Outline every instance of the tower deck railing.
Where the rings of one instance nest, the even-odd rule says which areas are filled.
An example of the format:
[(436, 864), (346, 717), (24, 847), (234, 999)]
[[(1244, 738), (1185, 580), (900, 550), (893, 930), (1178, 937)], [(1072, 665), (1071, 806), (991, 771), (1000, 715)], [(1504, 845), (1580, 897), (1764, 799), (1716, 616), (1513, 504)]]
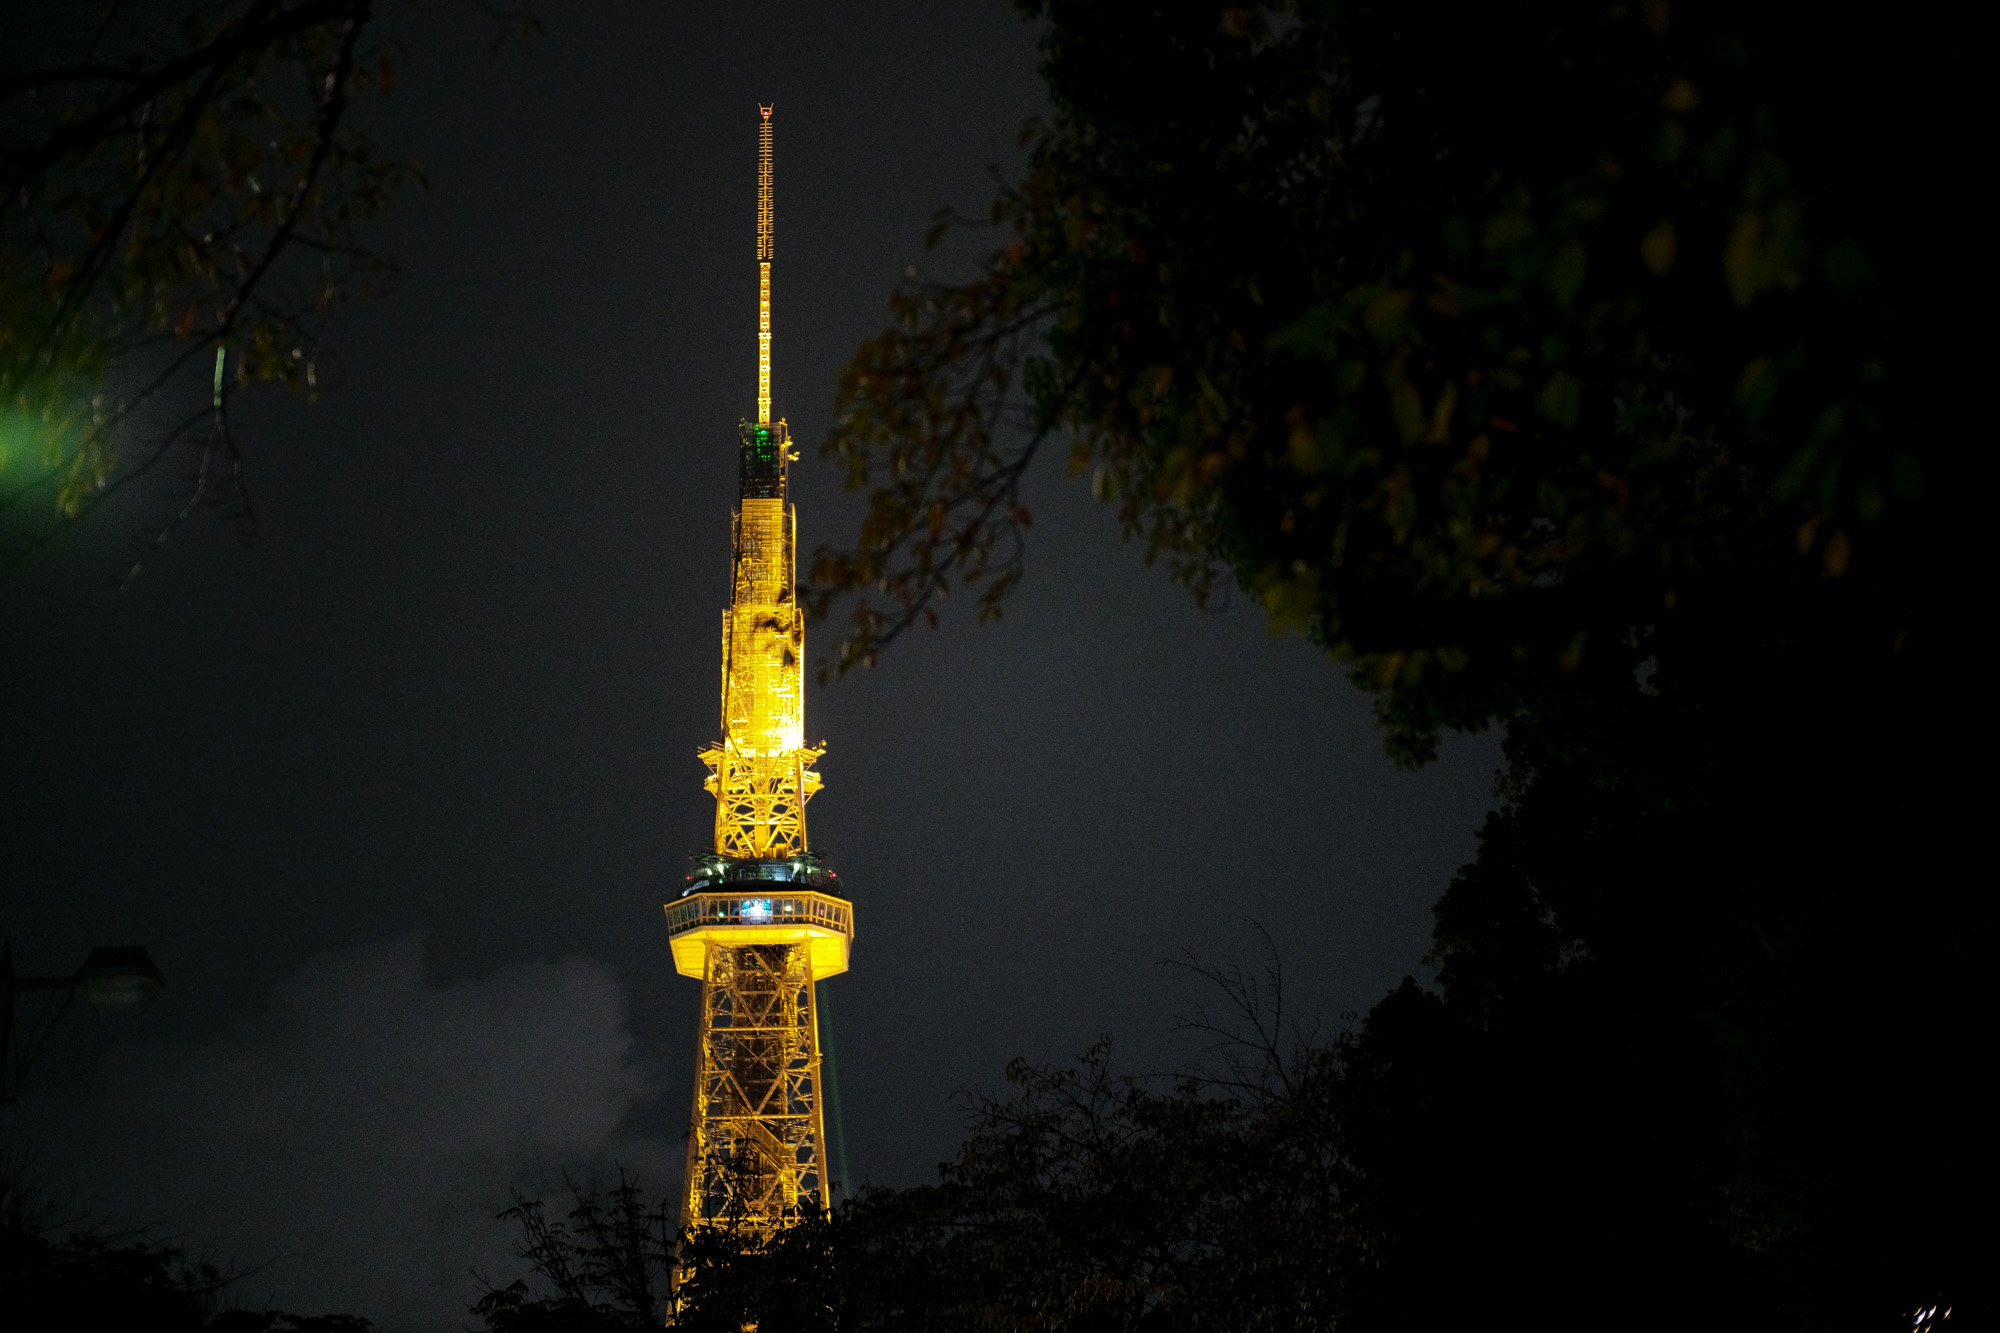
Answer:
[(745, 894), (740, 887), (730, 892), (699, 892), (666, 905), (669, 937), (701, 928), (775, 926), (808, 926), (852, 936), (851, 904), (845, 900), (819, 893)]

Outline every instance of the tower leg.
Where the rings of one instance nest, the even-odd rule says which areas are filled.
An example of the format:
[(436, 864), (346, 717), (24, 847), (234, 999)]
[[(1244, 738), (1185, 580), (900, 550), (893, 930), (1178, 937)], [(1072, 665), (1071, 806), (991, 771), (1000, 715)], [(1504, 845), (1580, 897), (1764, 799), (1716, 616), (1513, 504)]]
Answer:
[(819, 1046), (808, 945), (725, 945), (709, 942), (706, 949), (702, 1021), (681, 1225), (724, 1227), (761, 1240), (826, 1204), (824, 1133)]

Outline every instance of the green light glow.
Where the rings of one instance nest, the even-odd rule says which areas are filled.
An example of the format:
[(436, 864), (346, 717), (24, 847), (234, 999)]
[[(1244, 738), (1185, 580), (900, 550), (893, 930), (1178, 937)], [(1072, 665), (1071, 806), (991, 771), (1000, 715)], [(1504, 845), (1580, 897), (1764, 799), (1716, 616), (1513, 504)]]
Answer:
[(53, 419), (53, 413), (24, 411), (16, 407), (0, 408), (0, 486), (18, 486), (40, 479), (59, 468), (68, 452), (65, 446), (68, 433), (63, 428), (67, 423)]

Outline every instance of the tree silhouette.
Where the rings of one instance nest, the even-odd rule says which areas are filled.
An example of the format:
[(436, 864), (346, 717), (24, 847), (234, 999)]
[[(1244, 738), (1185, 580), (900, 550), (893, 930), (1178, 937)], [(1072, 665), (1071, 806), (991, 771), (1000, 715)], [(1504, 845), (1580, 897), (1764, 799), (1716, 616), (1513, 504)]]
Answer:
[[(230, 425), (230, 404), (239, 388), (266, 382), (312, 398), (321, 390), (324, 355), (314, 330), (337, 303), (371, 294), (393, 266), (366, 246), (364, 228), (402, 185), (422, 178), (412, 164), (384, 157), (349, 115), (357, 95), (390, 92), (397, 77), (397, 52), (370, 39), (374, 0), (208, 0), (190, 5), (177, 28), (161, 26), (158, 16), (107, 0), (92, 13), (49, 14), (0, 64), (0, 503), (15, 551), (34, 546), (187, 443), (199, 451), (189, 498), (153, 538), (156, 545), (205, 498), (227, 501), (254, 530), (242, 452)], [(164, 427), (138, 424), (141, 408), (199, 377), (202, 405)], [(534, 19), (512, 5), (491, 8), (501, 34), (533, 32)]]
[[(1280, 3), (1222, 7), (1032, 0), (1053, 112), (1027, 132), (1028, 168), (992, 205), (1001, 241), (969, 282), (910, 281), (847, 371), (828, 452), (869, 499), (858, 541), (815, 558), (813, 606), (852, 605), (830, 675), (868, 663), (957, 590), (993, 617), (1026, 568), (1021, 476), (1053, 447), (1199, 599), (1240, 592), (1320, 645), (1374, 696), (1390, 754), (1422, 764), (1447, 730), (1506, 729), (1502, 805), (1437, 910), (1435, 992), (1410, 983), (1377, 1006), (1340, 1060), (1343, 1113), (1326, 1124), (1357, 1174), (1346, 1200), (1368, 1256), (1344, 1291), (1347, 1327), (1454, 1327), (1499, 1319), (1837, 1327), (1901, 1317), (1972, 1271), (1963, 1196), (1906, 1203), (1912, 1182), (1951, 1179), (1981, 1157), (1969, 1065), (1991, 913), (1960, 863), (1977, 863), (1971, 790), (1954, 776), (1981, 697), (1968, 621), (1984, 542), (1965, 423), (1936, 385), (1947, 356), (1915, 303), (1933, 254), (1912, 235), (1913, 202), (1932, 188), (1908, 146), (1948, 136), (1902, 65), (1918, 24), (1850, 25), (1796, 4)], [(1930, 1093), (1912, 1098), (1863, 1053), (1897, 1051)]]
[(374, 1326), (364, 1318), (346, 1315), (304, 1316), (267, 1308), (254, 1309), (231, 1304), (226, 1297), (238, 1277), (209, 1262), (193, 1258), (181, 1245), (163, 1242), (141, 1232), (94, 1227), (66, 1217), (48, 1198), (25, 1184), (15, 1162), (0, 1170), (0, 1310), (5, 1310), (9, 1328), (35, 1333), (43, 1330), (126, 1327), (184, 1333), (370, 1333)]
[(547, 1290), (539, 1295), (525, 1278), (487, 1291), (471, 1310), (492, 1333), (540, 1333), (547, 1331), (658, 1327), (675, 1256), (674, 1222), (666, 1202), (649, 1207), (641, 1184), (620, 1168), (617, 1185), (602, 1194), (571, 1185), (572, 1205), (564, 1218), (550, 1218), (542, 1200), (516, 1192), (514, 1205), (499, 1216), (518, 1223), (522, 1235), (515, 1249)]

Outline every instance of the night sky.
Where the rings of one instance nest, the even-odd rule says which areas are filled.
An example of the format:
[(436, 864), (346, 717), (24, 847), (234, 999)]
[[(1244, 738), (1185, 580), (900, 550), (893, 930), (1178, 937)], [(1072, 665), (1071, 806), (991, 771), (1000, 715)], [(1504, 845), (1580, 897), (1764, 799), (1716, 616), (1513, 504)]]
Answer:
[[(181, 528), (124, 595), (104, 591), (140, 532), (179, 506), (189, 469), (168, 468), (27, 566), (0, 570), (1, 923), (23, 972), (67, 971), (95, 944), (144, 943), (169, 975), (160, 1002), (133, 1018), (72, 1013), (2, 1132), (39, 1178), (106, 1220), (147, 1224), (258, 1272), (246, 1289), (293, 1309), (362, 1312), (391, 1329), (460, 1327), (478, 1268), (510, 1279), (505, 1193), (630, 1164), (661, 1187), (678, 1177), (699, 987), (673, 973), (661, 911), (713, 817), (695, 751), (714, 736), (737, 420), (753, 410), (755, 104), (777, 104), (776, 401), (806, 453), (792, 481), (806, 547), (851, 535), (861, 504), (813, 452), (827, 431), (837, 374), (911, 263), (935, 207), (981, 211), (1040, 100), (1031, 31), (999, 3), (549, 6), (543, 38), (496, 54), (474, 5), (384, 6), (384, 33), (407, 48), (395, 94), (362, 109), (389, 151), (421, 160), (433, 185), (401, 199), (373, 235), (403, 266), (391, 291), (328, 328), (338, 371), (320, 405), (250, 397), (241, 424), (263, 536), (248, 546), (220, 511)], [(1173, 1024), (1211, 996), (1168, 958), (1261, 963), (1260, 921), (1279, 945), (1294, 1013), (1332, 1027), (1422, 964), (1431, 902), (1470, 853), (1499, 759), (1493, 737), (1460, 738), (1424, 773), (1398, 773), (1383, 756), (1363, 697), (1302, 640), (1270, 638), (1252, 608), (1207, 615), (1117, 537), (1114, 518), (1053, 467), (1035, 482), (1028, 579), (1000, 625), (976, 630), (960, 606), (866, 673), (808, 694), (807, 737), (829, 741), (811, 831), (858, 905), (854, 971), (830, 984), (853, 1170), (863, 1183), (924, 1180), (961, 1135), (960, 1090), (995, 1087), (1010, 1056), (1065, 1058), (1108, 1031), (1134, 1070), (1170, 1069), (1194, 1052)]]

